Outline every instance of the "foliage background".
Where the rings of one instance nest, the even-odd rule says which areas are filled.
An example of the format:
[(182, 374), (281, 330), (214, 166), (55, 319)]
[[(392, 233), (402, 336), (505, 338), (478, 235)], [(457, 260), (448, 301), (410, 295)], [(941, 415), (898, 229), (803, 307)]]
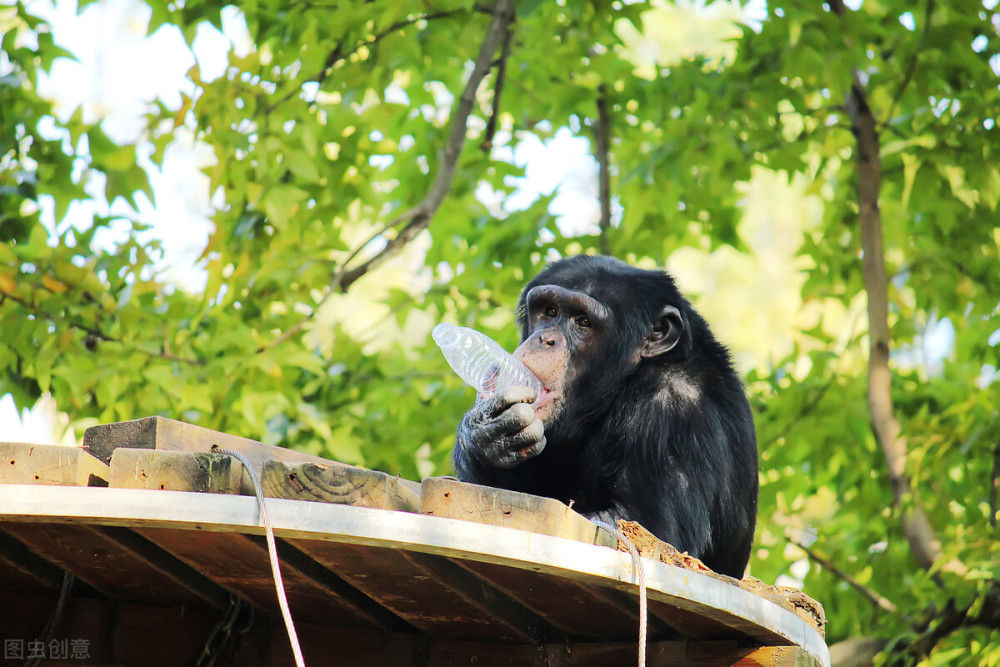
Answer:
[[(68, 102), (51, 89), (52, 73), (79, 55), (56, 40), (37, 3), (0, 6), (0, 394), (20, 407), (58, 404), (71, 440), (88, 425), (159, 414), (414, 478), (447, 472), (455, 425), (471, 399), (428, 340), (429, 328), (442, 318), (474, 326), (513, 347), (512, 309), (521, 284), (549, 258), (602, 250), (641, 266), (667, 266), (735, 354), (754, 406), (762, 456), (760, 520), (751, 571), (764, 580), (797, 584), (827, 607), (829, 641), (848, 653), (881, 648), (879, 662), (1000, 665), (997, 517), (1000, 452), (998, 330), (1000, 164), (997, 159), (1000, 51), (996, 2), (780, 2), (742, 7), (737, 3), (518, 2), (508, 26), (507, 2), (248, 2), (235, 9), (214, 1), (80, 3), (79, 12), (124, 5), (122, 22), (152, 49), (173, 34), (190, 46), (214, 27), (233, 43), (219, 73), (186, 66), (181, 94), (147, 93), (132, 133), (120, 132), (122, 107), (99, 97)], [(887, 288), (892, 405), (901, 437), (876, 438), (869, 402), (869, 296)], [(567, 136), (585, 138), (594, 156), (575, 205), (554, 184), (526, 196), (525, 181), (547, 178), (518, 152)], [(180, 145), (199, 151), (207, 241), (170, 215), (173, 198), (151, 186)], [(914, 553), (913, 516), (930, 526), (931, 562)], [(195, 250), (192, 266), (179, 261), (164, 240), (170, 227)], [(861, 238), (865, 215), (879, 225), (884, 251)], [(899, 475), (886, 464), (893, 445), (906, 462)], [(862, 266), (883, 256), (887, 276)]]

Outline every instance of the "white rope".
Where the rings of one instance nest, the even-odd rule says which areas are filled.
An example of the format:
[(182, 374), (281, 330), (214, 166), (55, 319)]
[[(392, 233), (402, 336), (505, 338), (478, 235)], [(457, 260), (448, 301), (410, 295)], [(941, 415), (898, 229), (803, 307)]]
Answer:
[(646, 577), (645, 569), (640, 554), (630, 539), (615, 526), (598, 519), (592, 519), (593, 523), (607, 530), (627, 546), (631, 555), (634, 569), (634, 580), (639, 590), (639, 624), (638, 647), (638, 667), (646, 667), (646, 647), (648, 616), (648, 611)]
[(258, 504), (260, 521), (264, 527), (269, 557), (279, 605), (288, 635), (291, 647), (297, 667), (306, 667), (288, 603), (279, 564), (273, 530), (266, 509), (265, 501), (260, 480), (253, 466), (245, 456), (235, 451), (214, 446), (213, 451), (230, 456), (238, 460), (248, 472), (252, 481)]

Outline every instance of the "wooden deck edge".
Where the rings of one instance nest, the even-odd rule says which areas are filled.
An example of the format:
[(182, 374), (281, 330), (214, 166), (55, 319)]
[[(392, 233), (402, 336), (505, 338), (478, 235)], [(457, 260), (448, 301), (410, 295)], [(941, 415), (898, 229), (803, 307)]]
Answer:
[[(536, 571), (635, 594), (631, 559), (621, 552), (583, 543), (512, 529), (456, 520), (356, 507), (272, 499), (267, 505), (276, 534), (285, 540), (310, 539), (390, 548), (497, 564)], [(259, 534), (257, 507), (252, 497), (122, 489), (93, 489), (54, 486), (43, 496), (22, 485), (0, 485), (0, 520), (7, 521), (136, 526)], [(647, 580), (650, 598), (703, 614), (732, 625), (765, 645), (799, 646), (822, 665), (829, 665), (828, 650), (819, 633), (796, 615), (765, 599), (702, 574), (659, 563), (647, 563)]]

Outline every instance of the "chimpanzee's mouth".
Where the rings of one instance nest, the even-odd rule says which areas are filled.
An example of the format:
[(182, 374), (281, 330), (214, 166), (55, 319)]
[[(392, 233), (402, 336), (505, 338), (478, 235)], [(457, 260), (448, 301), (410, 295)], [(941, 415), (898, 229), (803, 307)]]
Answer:
[(547, 388), (543, 387), (538, 394), (537, 398), (533, 405), (536, 409), (541, 406), (554, 400), (557, 394)]

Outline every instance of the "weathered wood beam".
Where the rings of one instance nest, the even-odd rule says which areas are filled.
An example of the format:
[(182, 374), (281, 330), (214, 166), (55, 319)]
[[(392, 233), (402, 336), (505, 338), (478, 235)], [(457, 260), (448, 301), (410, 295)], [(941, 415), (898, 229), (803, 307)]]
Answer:
[(495, 611), (470, 602), (440, 583), (435, 574), (417, 564), (406, 551), (400, 549), (378, 548), (316, 540), (299, 539), (294, 542), (295, 546), (407, 622), (422, 632), (435, 635), (456, 636), (484, 636), (508, 632), (506, 620), (498, 617)]
[[(324, 490), (323, 486), (336, 478), (335, 469), (342, 469), (346, 474), (353, 473), (373, 479), (375, 475), (385, 475), (383, 484), (389, 496), (398, 496), (400, 504), (413, 503), (413, 498), (419, 496), (420, 487), (418, 483), (371, 471), (289, 449), (264, 443), (161, 417), (155, 416), (136, 420), (95, 426), (86, 430), (84, 436), (84, 450), (104, 462), (110, 462), (113, 454), (118, 448), (141, 449), (161, 451), (215, 453), (213, 448), (229, 449), (244, 455), (260, 476), (268, 462), (309, 463), (319, 466), (311, 470), (305, 481), (313, 480), (314, 488), (302, 490), (305, 495), (316, 491), (317, 497), (308, 499), (321, 500), (325, 493), (329, 497), (336, 496), (335, 483)], [(244, 479), (241, 493), (252, 494), (248, 479)], [(290, 497), (294, 490), (275, 492), (275, 497)], [(271, 479), (272, 489), (282, 486)], [(405, 509), (399, 505), (389, 509)]]
[(157, 416), (96, 426), (86, 429), (84, 436), (84, 449), (102, 461), (109, 462), (115, 449), (120, 447), (180, 451), (211, 452), (214, 445), (241, 453), (260, 469), (266, 460), (305, 461), (342, 465), (319, 457), (233, 435), (223, 433), (178, 421)]
[(79, 448), (53, 445), (40, 445), (20, 443), (0, 443), (0, 483), (13, 484), (30, 484), (76, 486), (107, 486), (111, 474), (106, 464)]
[(167, 451), (119, 447), (112, 452), (110, 469), (111, 473), (110, 486), (118, 488), (155, 489), (163, 490), (234, 494), (240, 493), (244, 474), (242, 465), (232, 457), (216, 453)]
[(427, 554), (409, 553), (407, 557), (426, 571), (437, 581), (440, 586), (469, 603), (505, 622), (510, 630), (507, 634), (494, 635), (494, 637), (510, 640), (519, 639), (537, 642), (560, 641), (565, 639), (565, 635), (560, 631), (520, 602), (511, 598), (470, 571), (463, 568), (447, 559)]
[(314, 501), (411, 512), (419, 512), (421, 508), (419, 486), (415, 492), (412, 483), (384, 473), (351, 466), (309, 462), (297, 463), (278, 461), (266, 461), (263, 467), (261, 482), (265, 496), (280, 498)]
[[(279, 557), (283, 569), (290, 568), (317, 587), (329, 591), (350, 604), (371, 620), (378, 627), (386, 631), (417, 632), (415, 628), (375, 600), (356, 588), (332, 571), (313, 559), (306, 553), (279, 538), (276, 542)], [(252, 536), (252, 540), (265, 555), (267, 548), (265, 540), (258, 536)]]
[(423, 480), (421, 487), (421, 514), (472, 521), (479, 523), (523, 530), (616, 548), (618, 539), (557, 500), (501, 489), (460, 482), (452, 478), (436, 477)]
[(3, 529), (32, 552), (55, 566), (71, 573), (98, 591), (119, 599), (211, 607), (223, 604), (226, 596), (214, 585), (148, 542), (124, 528), (75, 525), (4, 523)]
[[(528, 570), (515, 569), (496, 564), (454, 559), (455, 563), (471, 571), (502, 591), (509, 597), (518, 601), (542, 616), (569, 636), (600, 638), (622, 638), (634, 635), (638, 628), (638, 605), (635, 599), (626, 594)], [(674, 636), (667, 626), (655, 618), (650, 618), (649, 633), (650, 637), (669, 638)]]
[(35, 554), (22, 543), (0, 530), (0, 580), (2, 589), (23, 591), (27, 590), (46, 589), (58, 590), (62, 582), (63, 570)]
[[(235, 533), (215, 533), (204, 531), (178, 531), (156, 528), (142, 528), (140, 533), (224, 589), (255, 606), (272, 613), (279, 612), (273, 575), (264, 544), (259, 537)], [(322, 620), (334, 625), (375, 628), (386, 632), (399, 624), (382, 610), (374, 610), (371, 604), (354, 604), (359, 600), (357, 591), (345, 598), (343, 589), (316, 582), (314, 570), (301, 559), (290, 562), (282, 559), (281, 573), (294, 620)]]

